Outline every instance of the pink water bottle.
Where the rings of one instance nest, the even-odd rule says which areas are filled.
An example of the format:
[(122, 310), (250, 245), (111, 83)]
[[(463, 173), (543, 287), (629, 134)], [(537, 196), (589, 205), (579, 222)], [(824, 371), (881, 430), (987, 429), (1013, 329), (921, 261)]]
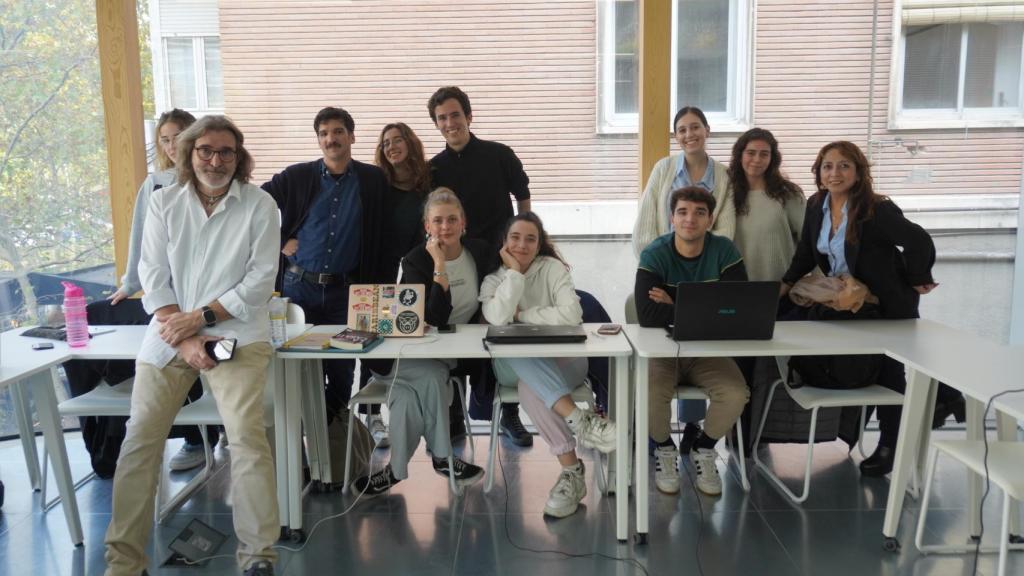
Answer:
[(67, 281), (61, 283), (65, 288), (63, 310), (64, 311), (67, 342), (71, 347), (82, 347), (88, 345), (89, 337), (85, 297), (81, 288)]

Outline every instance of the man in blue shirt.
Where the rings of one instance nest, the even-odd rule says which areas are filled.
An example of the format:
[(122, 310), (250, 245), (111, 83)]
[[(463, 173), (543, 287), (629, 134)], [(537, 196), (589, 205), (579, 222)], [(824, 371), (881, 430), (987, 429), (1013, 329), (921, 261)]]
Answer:
[[(262, 186), (276, 201), (281, 212), (281, 275), (277, 281), (281, 293), (303, 308), (307, 322), (315, 324), (346, 324), (347, 320), (349, 285), (356, 283), (394, 282), (386, 276), (381, 251), (383, 197), (387, 184), (383, 172), (376, 167), (352, 159), (351, 148), (355, 140), (353, 118), (344, 108), (326, 107), (315, 116), (314, 127), (323, 155), (321, 159), (290, 166)], [(327, 380), (325, 388), (329, 421), (346, 406), (350, 398), (355, 360), (323, 360), (323, 370)]]

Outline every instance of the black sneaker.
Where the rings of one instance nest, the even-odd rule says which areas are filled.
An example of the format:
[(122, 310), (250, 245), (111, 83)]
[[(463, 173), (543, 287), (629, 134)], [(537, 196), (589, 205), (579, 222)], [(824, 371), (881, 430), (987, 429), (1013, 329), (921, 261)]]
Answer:
[(695, 441), (700, 437), (702, 430), (699, 424), (693, 423), (687, 423), (684, 428), (679, 447), (680, 454), (686, 455), (690, 454), (692, 448)]
[[(454, 479), (457, 486), (465, 486), (473, 484), (483, 478), (484, 474), (484, 470), (480, 467), (466, 462), (457, 457), (453, 457), (452, 462), (455, 473)], [(449, 478), (449, 464), (447, 458), (432, 458), (433, 469), (436, 473), (446, 478)]]
[(533, 436), (526, 430), (519, 417), (518, 405), (508, 405), (502, 407), (502, 415), (500, 421), (500, 429), (510, 440), (514, 444), (521, 447), (533, 446)]
[(385, 493), (394, 485), (401, 481), (394, 477), (390, 465), (386, 465), (384, 468), (370, 476), (363, 476), (355, 480), (352, 485), (357, 494), (361, 493), (367, 497), (377, 496)]

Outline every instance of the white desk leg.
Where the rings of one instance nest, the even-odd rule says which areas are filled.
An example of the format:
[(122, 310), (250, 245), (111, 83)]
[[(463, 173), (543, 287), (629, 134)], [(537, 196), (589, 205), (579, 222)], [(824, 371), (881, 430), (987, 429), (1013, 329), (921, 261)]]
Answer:
[[(966, 473), (968, 493), (967, 498), (971, 536), (976, 538), (981, 532), (981, 520), (979, 506), (983, 489), (983, 480), (982, 476), (973, 472), (968, 468)], [(984, 413), (985, 405), (969, 396), (966, 396), (966, 438), (971, 441), (981, 441), (985, 433)]]
[(57, 407), (57, 400), (54, 388), (55, 383), (59, 382), (54, 369), (40, 373), (31, 378), (32, 393), (36, 401), (36, 407), (48, 452), (54, 470), (54, 474), (72, 541), (77, 546), (83, 545), (83, 535), (77, 503), (74, 484), (71, 474), (61, 422)]
[[(286, 397), (285, 408), (288, 445), (287, 464), (288, 490), (289, 494), (288, 503), (289, 519), (287, 524), (293, 532), (302, 530), (302, 464), (301, 460), (302, 452), (302, 428), (301, 423), (302, 389), (299, 378), (300, 372), (300, 362), (291, 360), (285, 363)], [(301, 532), (297, 535), (293, 535), (293, 539), (302, 537)]]
[(648, 491), (649, 467), (647, 451), (649, 423), (648, 404), (649, 387), (648, 376), (648, 358), (637, 356), (636, 361), (634, 381), (635, 385), (635, 458), (634, 472), (635, 476), (634, 489), (636, 510), (636, 542), (642, 544), (646, 544), (649, 530), (649, 496)]
[(282, 526), (286, 526), (289, 518), (289, 501), (288, 461), (289, 445), (285, 411), (286, 401), (286, 382), (284, 371), (285, 360), (279, 359), (274, 355), (271, 359), (269, 374), (273, 378), (275, 437), (275, 458), (277, 493), (279, 512), (279, 521)]
[[(998, 440), (1006, 442), (1017, 441), (1017, 421), (1008, 415), (997, 411), (996, 411)], [(1019, 504), (1015, 499), (1009, 505), (1010, 509), (1008, 515), (1010, 520), (1009, 532), (1011, 536), (1020, 536), (1020, 516), (1018, 512)]]
[(41, 491), (40, 475), (40, 464), (32, 421), (30, 406), (27, 396), (27, 392), (22, 382), (16, 382), (10, 387), (16, 421), (29, 475), (31, 486), (34, 491)]
[(892, 473), (883, 529), (885, 550), (897, 551), (900, 546), (896, 536), (906, 490), (912, 471), (917, 462), (917, 453), (922, 426), (924, 427), (930, 389), (934, 385), (934, 381), (926, 375), (915, 370), (909, 370), (896, 449), (894, 468)]
[[(628, 491), (629, 461), (629, 437), (631, 414), (629, 407), (629, 391), (628, 357), (612, 357), (612, 387), (614, 391), (615, 397), (612, 407), (617, 426), (616, 450), (613, 455), (615, 468), (613, 473), (616, 493), (616, 536), (618, 541), (625, 542), (628, 538), (628, 505), (629, 495)], [(611, 462), (608, 469), (611, 470)]]

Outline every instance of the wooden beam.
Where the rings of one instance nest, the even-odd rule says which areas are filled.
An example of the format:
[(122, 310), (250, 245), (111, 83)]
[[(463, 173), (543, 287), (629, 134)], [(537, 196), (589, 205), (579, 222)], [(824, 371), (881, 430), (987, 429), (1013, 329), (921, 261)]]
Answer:
[(102, 95), (103, 100), (114, 242), (116, 273), (119, 280), (126, 265), (133, 209), (137, 190), (147, 174), (143, 120), (143, 105), (136, 0), (96, 0), (96, 15), (98, 35)]
[(670, 123), (671, 35), (672, 1), (668, 0), (639, 0), (637, 47), (639, 56), (638, 89), (639, 111), (639, 157), (640, 189), (642, 193), (654, 164), (669, 153), (670, 133), (666, 133)]

